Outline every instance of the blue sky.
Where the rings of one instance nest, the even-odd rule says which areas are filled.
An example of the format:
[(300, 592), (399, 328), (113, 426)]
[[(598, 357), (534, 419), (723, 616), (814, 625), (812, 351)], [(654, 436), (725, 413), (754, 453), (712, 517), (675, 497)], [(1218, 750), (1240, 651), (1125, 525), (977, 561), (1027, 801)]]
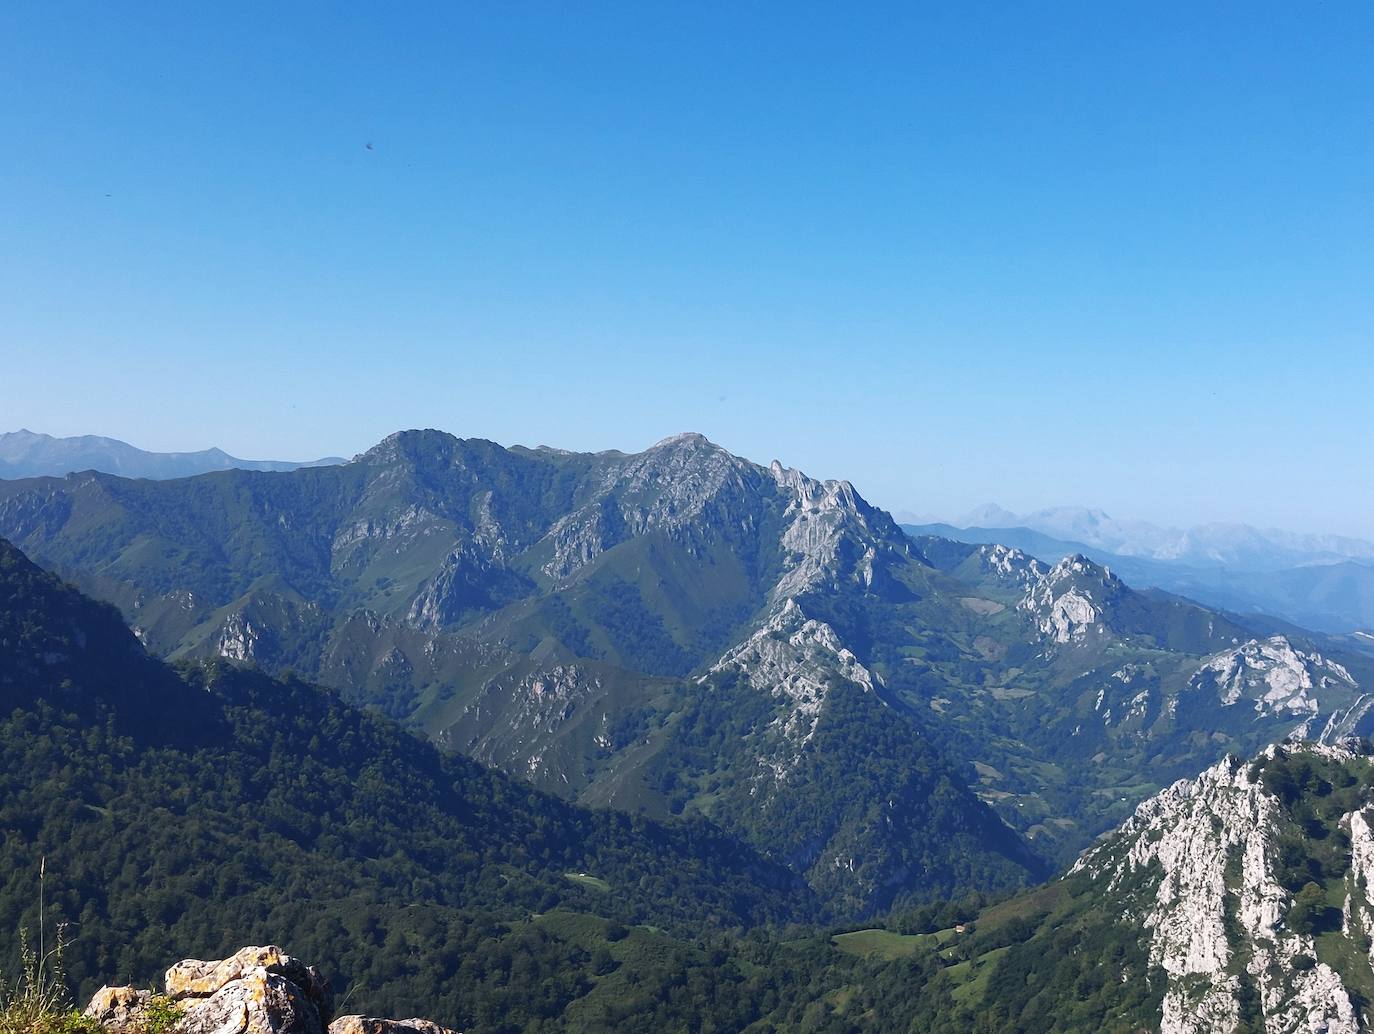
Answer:
[(117, 436), (151, 449), (220, 447), (248, 456), (352, 455), (398, 427), (432, 426), (507, 443), (635, 450), (676, 431), (699, 430), (739, 453), (850, 480), (888, 508), (951, 514), (992, 498), (1016, 510), (1073, 502), (1172, 524), (1219, 519), (1374, 536), (1374, 421), (1374, 4), (1362, 3), (805, 5), (801, 4), (70, 5), (48, 0), (0, 9), (0, 426)]

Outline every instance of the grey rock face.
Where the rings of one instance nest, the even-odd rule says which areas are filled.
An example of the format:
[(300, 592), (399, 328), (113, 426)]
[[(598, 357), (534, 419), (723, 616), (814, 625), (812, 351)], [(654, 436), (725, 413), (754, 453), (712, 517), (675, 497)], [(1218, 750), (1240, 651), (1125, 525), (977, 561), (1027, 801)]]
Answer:
[(1297, 715), (1317, 715), (1320, 708), (1319, 695), (1330, 689), (1339, 689), (1348, 693), (1359, 690), (1359, 684), (1342, 665), (1317, 653), (1296, 649), (1284, 635), (1274, 635), (1263, 641), (1253, 639), (1232, 650), (1225, 651), (1208, 658), (1190, 682), (1189, 688), (1215, 688), (1224, 705), (1231, 706), (1243, 700), (1250, 702), (1257, 714), (1284, 711)]
[[(313, 969), (274, 946), (245, 947), (227, 959), (211, 961), (183, 960), (166, 971), (164, 999), (178, 1014), (172, 1028), (175, 1034), (323, 1034), (332, 1013), (333, 1001), (329, 983)], [(155, 995), (130, 987), (104, 987), (94, 997), (84, 1013), (116, 1033), (146, 1031)]]
[[(1082, 856), (1073, 871), (1090, 875), (1109, 899), (1121, 901), (1123, 918), (1139, 923), (1149, 941), (1151, 960), (1165, 971), (1168, 980), (1160, 1029), (1163, 1034), (1197, 1034), (1238, 1029), (1243, 976), (1257, 989), (1265, 1034), (1355, 1034), (1364, 1029), (1343, 977), (1319, 958), (1312, 934), (1291, 922), (1295, 896), (1282, 885), (1275, 870), (1283, 821), (1278, 801), (1249, 766), (1228, 757), (1191, 780), (1182, 780), (1145, 802), (1118, 832)], [(1340, 820), (1352, 843), (1343, 932), (1353, 943), (1372, 921), (1363, 875), (1374, 852), (1366, 810), (1360, 809)], [(1310, 744), (1292, 749), (1316, 758), (1371, 764), (1371, 760), (1343, 747)]]
[(1121, 582), (1108, 570), (1079, 555), (1065, 558), (1029, 586), (1020, 607), (1032, 616), (1041, 635), (1056, 644), (1065, 644), (1082, 640), (1106, 630), (1104, 620), (1113, 603), (1125, 590)]

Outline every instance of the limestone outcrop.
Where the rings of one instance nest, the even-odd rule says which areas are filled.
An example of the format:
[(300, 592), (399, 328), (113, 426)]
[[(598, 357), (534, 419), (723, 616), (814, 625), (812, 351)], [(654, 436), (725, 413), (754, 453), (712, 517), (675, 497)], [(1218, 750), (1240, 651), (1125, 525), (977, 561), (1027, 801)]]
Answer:
[(100, 988), (84, 1012), (114, 1034), (260, 1034), (454, 1034), (446, 1028), (424, 1019), (391, 1020), (352, 1015), (335, 1018), (331, 983), (315, 969), (272, 945), (244, 947), (226, 959), (207, 961), (189, 959), (176, 963), (165, 973), (163, 993), (126, 986)]
[[(1316, 930), (1298, 920), (1300, 898), (1280, 881), (1281, 839), (1294, 822), (1258, 770), (1282, 750), (1300, 759), (1365, 767), (1373, 763), (1362, 743), (1334, 746), (1309, 743), (1267, 748), (1253, 764), (1229, 756), (1191, 780), (1181, 780), (1140, 805), (1130, 821), (1080, 857), (1072, 872), (1090, 876), (1126, 921), (1139, 923), (1149, 941), (1151, 961), (1167, 974), (1160, 1034), (1196, 1034), (1262, 1029), (1267, 1034), (1359, 1034), (1364, 1031), (1353, 989), (1316, 946)], [(1366, 867), (1374, 857), (1367, 806), (1341, 816), (1337, 827), (1350, 843), (1350, 865), (1342, 880), (1346, 903), (1340, 931), (1352, 950), (1363, 945), (1374, 924)], [(1248, 993), (1253, 1016), (1241, 1015)], [(1331, 785), (1319, 786), (1314, 793), (1331, 792)]]

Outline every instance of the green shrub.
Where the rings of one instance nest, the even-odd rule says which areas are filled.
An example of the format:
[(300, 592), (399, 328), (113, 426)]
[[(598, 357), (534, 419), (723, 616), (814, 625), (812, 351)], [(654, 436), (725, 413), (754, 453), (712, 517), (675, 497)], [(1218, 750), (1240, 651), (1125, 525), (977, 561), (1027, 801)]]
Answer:
[(145, 1009), (145, 1034), (166, 1034), (182, 1018), (183, 1008), (164, 994), (154, 994), (147, 1003)]

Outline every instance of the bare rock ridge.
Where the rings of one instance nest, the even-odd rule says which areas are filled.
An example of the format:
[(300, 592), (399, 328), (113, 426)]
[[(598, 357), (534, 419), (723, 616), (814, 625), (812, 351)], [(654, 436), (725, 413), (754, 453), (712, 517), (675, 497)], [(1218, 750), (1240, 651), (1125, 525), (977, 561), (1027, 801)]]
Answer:
[[(1370, 978), (1369, 933), (1374, 925), (1367, 871), (1374, 855), (1368, 787), (1374, 783), (1374, 765), (1365, 742), (1348, 741), (1339, 745), (1295, 744), (1271, 746), (1249, 765), (1229, 756), (1191, 780), (1182, 780), (1144, 803), (1121, 829), (1081, 857), (1072, 873), (1090, 878), (1107, 907), (1115, 906), (1124, 920), (1139, 923), (1149, 944), (1151, 963), (1162, 968), (1167, 980), (1160, 1029), (1163, 1034), (1203, 1034), (1210, 1031), (1259, 1030), (1274, 1033), (1354, 1034), (1367, 1029), (1359, 1018), (1360, 1004), (1352, 989), (1364, 987)], [(1330, 845), (1330, 855), (1321, 866), (1308, 865), (1295, 880), (1291, 856), (1300, 831), (1308, 844)]]
[[(330, 982), (311, 967), (274, 946), (246, 946), (227, 959), (211, 961), (183, 960), (166, 971), (163, 994), (128, 986), (101, 987), (84, 1012), (114, 1034), (140, 1034), (159, 1025), (168, 1034), (326, 1034), (454, 1034), (433, 1021), (418, 1019), (393, 1020), (353, 1015), (333, 1017), (334, 1003)], [(155, 1016), (162, 1018), (163, 1024), (152, 1023)]]

